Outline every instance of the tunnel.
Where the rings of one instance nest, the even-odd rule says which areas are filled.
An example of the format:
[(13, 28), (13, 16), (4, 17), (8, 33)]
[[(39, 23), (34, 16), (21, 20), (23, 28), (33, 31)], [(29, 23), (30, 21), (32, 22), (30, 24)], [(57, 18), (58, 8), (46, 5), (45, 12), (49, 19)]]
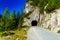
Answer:
[(31, 22), (31, 26), (37, 26), (37, 22), (38, 21), (34, 20)]

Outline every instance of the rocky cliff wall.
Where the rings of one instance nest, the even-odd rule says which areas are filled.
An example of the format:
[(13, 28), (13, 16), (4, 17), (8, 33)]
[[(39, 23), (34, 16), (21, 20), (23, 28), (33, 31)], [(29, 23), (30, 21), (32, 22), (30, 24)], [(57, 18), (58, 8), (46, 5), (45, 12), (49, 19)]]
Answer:
[[(45, 13), (45, 16), (44, 16), (44, 21), (42, 19), (43, 18), (43, 15), (42, 14), (40, 15), (40, 22), (41, 20), (44, 22), (40, 25), (40, 27), (53, 31), (53, 32), (57, 32), (58, 30), (60, 30), (60, 9), (55, 10), (54, 12), (51, 13)], [(29, 15), (30, 19), (25, 18), (24, 21), (26, 21), (23, 25), (28, 25), (28, 26), (31, 26), (31, 22), (32, 22), (32, 20), (37, 20), (38, 21), (38, 18), (39, 18), (39, 8), (38, 7), (35, 8), (29, 4), (27, 3), (25, 8), (25, 11), (24, 12), (28, 13), (29, 11), (32, 11), (34, 9), (34, 10), (31, 15)], [(41, 25), (43, 25), (41, 26)], [(42, 26), (43, 26), (43, 27)]]

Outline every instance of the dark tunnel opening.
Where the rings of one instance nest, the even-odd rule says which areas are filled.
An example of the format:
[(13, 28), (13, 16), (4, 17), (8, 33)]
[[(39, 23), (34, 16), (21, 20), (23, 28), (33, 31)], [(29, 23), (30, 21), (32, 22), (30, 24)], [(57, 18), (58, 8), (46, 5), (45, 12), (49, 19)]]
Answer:
[(37, 22), (38, 21), (34, 20), (31, 22), (31, 26), (37, 26)]

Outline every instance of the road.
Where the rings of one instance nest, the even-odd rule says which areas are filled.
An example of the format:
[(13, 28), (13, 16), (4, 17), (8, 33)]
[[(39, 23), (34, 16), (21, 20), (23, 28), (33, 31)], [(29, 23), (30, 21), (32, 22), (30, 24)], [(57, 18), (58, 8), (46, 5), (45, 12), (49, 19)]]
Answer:
[(28, 31), (27, 36), (27, 40), (60, 40), (60, 34), (56, 33), (43, 29), (39, 27), (31, 27)]

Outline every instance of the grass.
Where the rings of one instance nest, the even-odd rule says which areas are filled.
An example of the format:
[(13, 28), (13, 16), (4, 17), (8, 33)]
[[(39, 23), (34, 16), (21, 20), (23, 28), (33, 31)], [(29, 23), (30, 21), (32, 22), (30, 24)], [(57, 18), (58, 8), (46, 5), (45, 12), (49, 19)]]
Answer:
[[(20, 40), (26, 40), (27, 37), (26, 36), (28, 28), (22, 28), (20, 31), (18, 30), (13, 31), (16, 33), (13, 35), (7, 35), (10, 36), (8, 40), (16, 40), (18, 38)], [(5, 40), (7, 39), (7, 36), (2, 35), (4, 36), (1, 37)], [(2, 32), (0, 32), (0, 35), (4, 33)], [(8, 32), (7, 31), (7, 33), (8, 33)]]

